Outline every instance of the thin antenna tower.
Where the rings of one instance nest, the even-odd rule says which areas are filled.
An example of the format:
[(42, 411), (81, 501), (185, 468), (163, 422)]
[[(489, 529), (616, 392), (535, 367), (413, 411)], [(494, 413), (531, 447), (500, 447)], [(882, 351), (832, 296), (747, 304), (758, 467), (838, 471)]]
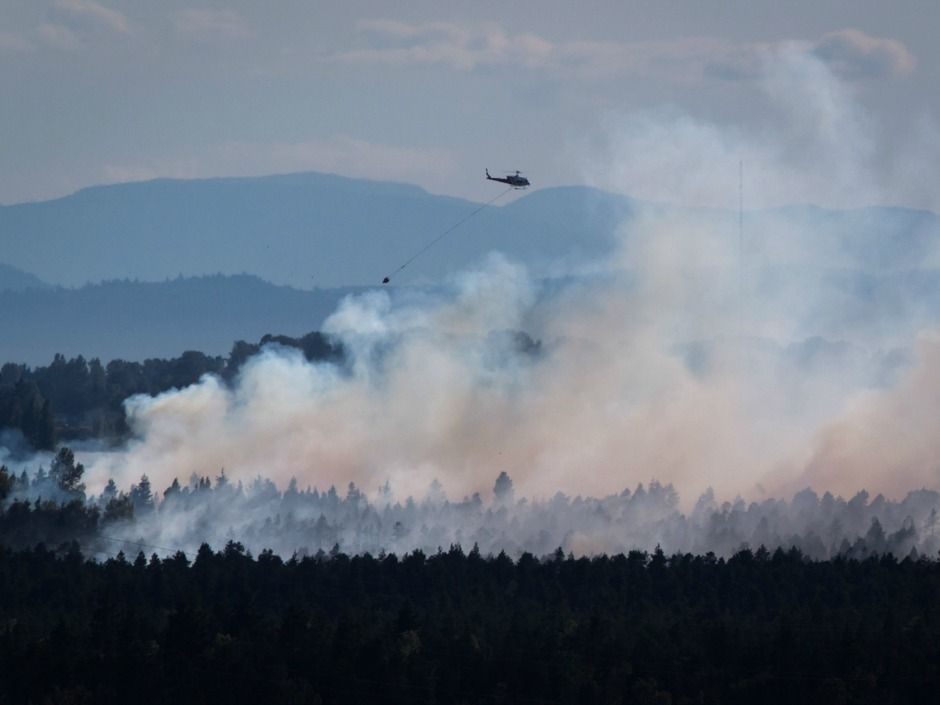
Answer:
[(739, 184), (738, 223), (739, 257), (739, 338), (743, 346), (744, 330), (744, 298), (745, 294), (744, 269), (744, 245), (743, 222), (743, 160), (739, 160)]
[(741, 254), (743, 254), (743, 160), (739, 160), (739, 200), (738, 219), (739, 241), (739, 245), (741, 249)]

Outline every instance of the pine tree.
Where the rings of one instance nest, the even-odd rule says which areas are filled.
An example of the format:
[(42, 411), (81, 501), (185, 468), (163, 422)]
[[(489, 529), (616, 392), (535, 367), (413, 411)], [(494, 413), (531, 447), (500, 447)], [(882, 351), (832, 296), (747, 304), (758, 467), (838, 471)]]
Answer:
[(153, 496), (150, 482), (148, 476), (145, 474), (141, 476), (140, 483), (132, 486), (130, 492), (130, 498), (133, 505), (135, 514), (142, 514), (153, 510), (154, 506)]
[(9, 472), (8, 468), (4, 465), (0, 465), (0, 501), (5, 500), (10, 495), (13, 490), (15, 482), (15, 476)]
[(496, 480), (493, 491), (497, 503), (504, 506), (511, 505), (514, 497), (513, 482), (507, 473), (504, 471), (499, 474)]
[(108, 482), (102, 491), (100, 500), (102, 505), (106, 505), (117, 496), (118, 492), (116, 484), (113, 478), (109, 478)]
[(55, 446), (56, 436), (55, 420), (51, 408), (49, 400), (45, 399), (42, 404), (41, 409), (35, 422), (34, 436), (33, 440), (35, 448), (43, 450), (53, 450)]
[(65, 496), (66, 501), (77, 500), (84, 501), (85, 484), (81, 482), (84, 472), (84, 466), (80, 463), (76, 463), (73, 452), (67, 447), (62, 447), (54, 458), (50, 466), (49, 477)]

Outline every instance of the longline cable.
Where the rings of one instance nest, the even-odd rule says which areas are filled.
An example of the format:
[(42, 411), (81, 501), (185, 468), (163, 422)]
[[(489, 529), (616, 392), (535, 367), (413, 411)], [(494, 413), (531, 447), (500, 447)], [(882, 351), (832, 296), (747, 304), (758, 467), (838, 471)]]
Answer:
[(395, 270), (384, 278), (382, 283), (387, 284), (391, 281), (391, 277), (404, 269), (414, 260), (446, 236), (475, 215), (514, 189), (514, 187), (510, 187), (493, 198), (480, 206), (457, 222), (424, 246)]

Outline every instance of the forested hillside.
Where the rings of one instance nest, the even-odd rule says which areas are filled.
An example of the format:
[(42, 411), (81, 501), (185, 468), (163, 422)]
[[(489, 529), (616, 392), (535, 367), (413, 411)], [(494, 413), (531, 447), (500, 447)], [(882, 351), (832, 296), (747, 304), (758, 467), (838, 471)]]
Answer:
[(236, 341), (227, 357), (209, 355), (196, 351), (187, 351), (178, 357), (169, 359), (152, 358), (139, 362), (117, 359), (103, 364), (98, 358), (87, 359), (80, 355), (70, 359), (58, 353), (49, 365), (36, 367), (8, 362), (0, 368), (0, 429), (18, 429), (33, 448), (52, 450), (57, 439), (64, 441), (86, 438), (118, 440), (127, 432), (123, 401), (135, 394), (153, 395), (175, 388), (183, 388), (196, 382), (205, 374), (215, 374), (230, 381), (244, 362), (264, 345), (279, 345), (301, 349), (309, 360), (340, 359), (342, 350), (320, 333), (313, 332), (300, 338), (266, 335), (256, 344)]
[(256, 339), (273, 331), (296, 335), (319, 328), (344, 296), (359, 290), (350, 288), (304, 290), (274, 285), (249, 275), (222, 276), (216, 275), (154, 282), (112, 281), (72, 289), (50, 288), (0, 292), (0, 363), (9, 362), (46, 365), (56, 351), (68, 357), (135, 360), (175, 356), (184, 350), (199, 350), (211, 355), (225, 355), (235, 339)]
[(434, 554), (348, 556), (342, 553), (284, 560), (266, 551), (253, 558), (235, 541), (218, 553), (203, 545), (194, 555), (125, 557), (89, 563), (75, 547), (58, 554), (43, 547), (16, 553), (0, 548), (0, 702), (115, 703), (511, 703), (676, 705), (698, 703), (933, 703), (940, 684), (936, 594), (940, 591), (940, 562), (878, 558), (810, 563), (797, 551), (743, 551), (730, 558), (641, 552), (592, 558), (484, 556), (455, 548)]
[(40, 289), (48, 287), (38, 277), (8, 265), (0, 262), (0, 292), (13, 291), (21, 291), (31, 289)]

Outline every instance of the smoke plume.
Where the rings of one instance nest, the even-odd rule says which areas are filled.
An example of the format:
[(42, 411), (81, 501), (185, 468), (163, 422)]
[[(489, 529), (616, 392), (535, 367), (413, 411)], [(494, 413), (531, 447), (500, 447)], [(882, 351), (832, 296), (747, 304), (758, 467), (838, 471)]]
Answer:
[[(683, 116), (633, 116), (613, 131), (602, 186), (681, 204), (638, 206), (622, 227), (618, 245), (589, 272), (542, 281), (497, 253), (434, 290), (376, 291), (346, 298), (324, 327), (347, 353), (343, 363), (310, 363), (296, 352), (270, 346), (246, 364), (231, 386), (212, 376), (189, 388), (125, 402), (135, 439), (118, 452), (85, 453), (89, 488), (100, 488), (112, 476), (125, 486), (146, 474), (156, 488), (223, 471), (231, 484), (269, 477), (283, 491), (294, 478), (301, 488), (357, 487), (374, 499), (386, 487), (376, 509), (444, 493), (471, 508), (475, 492), (488, 498), (494, 477), (505, 470), (530, 507), (503, 506), (499, 541), (543, 548), (554, 540), (582, 553), (654, 542), (709, 549), (659, 521), (682, 510), (702, 525), (721, 513), (721, 501), (737, 497), (764, 503), (734, 540), (754, 541), (760, 517), (774, 516), (774, 499), (808, 487), (851, 497), (861, 488), (900, 502), (912, 489), (938, 487), (940, 348), (935, 311), (925, 301), (940, 300), (940, 278), (928, 266), (936, 255), (937, 219), (905, 221), (889, 208), (836, 213), (807, 207), (746, 212), (742, 239), (735, 212), (739, 158), (760, 175), (746, 192), (752, 206), (814, 200), (836, 205), (883, 202), (916, 180), (895, 164), (888, 174), (874, 172), (878, 132), (851, 92), (812, 54), (793, 46), (766, 57), (763, 94), (781, 107), (782, 134), (728, 130)], [(679, 492), (664, 514), (649, 518), (643, 504), (615, 504), (618, 513), (592, 524), (578, 510), (570, 528), (559, 527), (572, 512), (564, 502), (551, 511), (553, 496), (611, 498), (652, 479)], [(414, 514), (397, 534), (379, 519), (390, 539), (361, 544), (371, 550), (459, 539), (452, 530), (418, 540)], [(871, 515), (858, 510), (852, 531), (833, 529), (824, 546), (866, 533)], [(163, 527), (151, 535), (180, 538), (198, 523), (191, 513), (166, 512), (190, 528)], [(795, 499), (777, 538), (806, 533)], [(724, 200), (726, 211), (685, 207)], [(373, 518), (365, 514), (349, 521), (362, 529)], [(826, 510), (812, 510), (820, 535)], [(467, 535), (481, 536), (482, 518)], [(893, 517), (898, 532), (906, 517)]]

